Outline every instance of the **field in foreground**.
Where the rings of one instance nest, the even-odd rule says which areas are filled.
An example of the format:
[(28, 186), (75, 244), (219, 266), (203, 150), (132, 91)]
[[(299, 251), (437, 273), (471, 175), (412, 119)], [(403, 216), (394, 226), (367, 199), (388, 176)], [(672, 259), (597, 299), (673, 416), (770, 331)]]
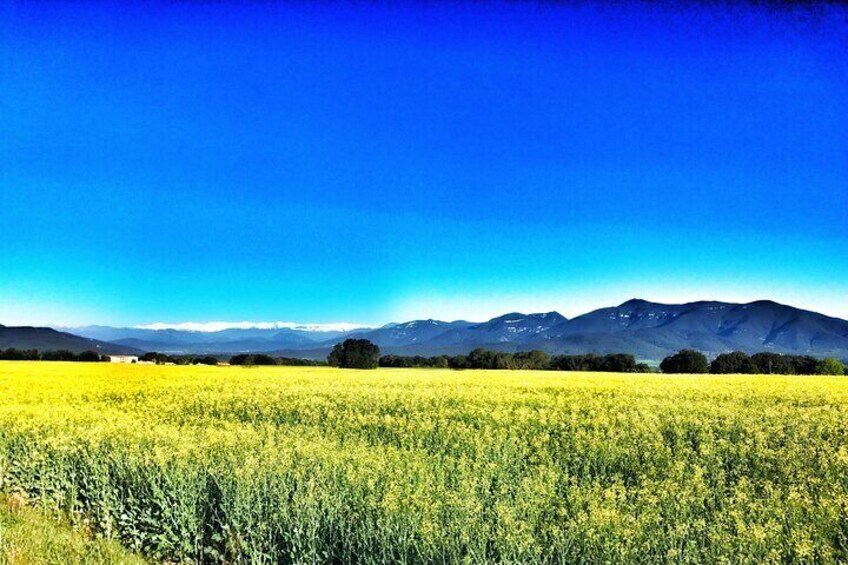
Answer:
[(326, 368), (237, 368), (0, 362), (0, 492), (25, 494), (44, 511), (60, 513), (155, 559), (186, 562), (317, 563), (329, 562), (694, 563), (831, 563), (848, 561), (848, 378), (842, 377), (682, 376), (411, 370), (348, 371)]
[(7, 498), (0, 496), (0, 565), (143, 565), (144, 561), (123, 549), (113, 540), (94, 539), (83, 530), (58, 523), (55, 519), (28, 507), (18, 507)]

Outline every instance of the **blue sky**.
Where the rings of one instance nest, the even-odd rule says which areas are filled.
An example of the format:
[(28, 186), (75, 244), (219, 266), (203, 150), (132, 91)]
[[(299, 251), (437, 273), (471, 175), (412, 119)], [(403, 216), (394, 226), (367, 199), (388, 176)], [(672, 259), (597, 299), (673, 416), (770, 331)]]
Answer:
[(558, 311), (571, 316), (636, 296), (657, 301), (772, 299), (848, 318), (848, 75), (846, 10), (836, 7), (773, 11), (757, 6), (674, 8), (669, 4), (525, 4), (466, 3), (394, 5), (326, 2), (307, 5), (259, 3), (161, 4), (3, 4), (0, 18), (0, 323), (113, 324), (223, 320), (378, 323), (423, 317), (482, 319), (509, 311)]

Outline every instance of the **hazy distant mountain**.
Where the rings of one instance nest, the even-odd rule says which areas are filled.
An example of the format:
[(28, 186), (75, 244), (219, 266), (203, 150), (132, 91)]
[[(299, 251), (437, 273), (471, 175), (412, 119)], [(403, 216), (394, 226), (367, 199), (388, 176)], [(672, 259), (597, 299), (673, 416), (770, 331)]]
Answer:
[(318, 343), (346, 335), (351, 332), (298, 330), (285, 328), (262, 329), (258, 328), (236, 329), (228, 329), (212, 332), (208, 332), (167, 329), (156, 330), (136, 328), (116, 328), (105, 326), (86, 326), (68, 329), (73, 333), (81, 336), (108, 341), (121, 345), (148, 351), (155, 351), (174, 354), (189, 353), (220, 353), (268, 351), (276, 349), (314, 347)]
[(452, 330), (462, 330), (472, 324), (466, 321), (447, 322), (428, 319), (399, 323), (392, 323), (377, 329), (355, 332), (352, 337), (368, 339), (382, 347), (402, 346), (431, 343), (434, 339)]
[(88, 350), (96, 351), (100, 353), (137, 353), (138, 351), (133, 348), (82, 337), (68, 333), (58, 331), (52, 328), (23, 326), (15, 327), (8, 327), (0, 325), (0, 349), (14, 348), (19, 349), (37, 349), (41, 351), (68, 350), (78, 353)]
[(617, 306), (599, 309), (568, 320), (556, 312), (532, 314), (511, 313), (483, 322), (424, 320), (388, 324), (380, 328), (333, 332), (286, 329), (234, 329), (212, 332), (97, 327), (75, 328), (74, 333), (144, 350), (181, 353), (262, 351), (294, 356), (323, 357), (333, 344), (348, 336), (366, 338), (377, 344), (387, 353), (432, 355), (465, 353), (477, 347), (512, 351), (538, 348), (552, 353), (621, 352), (632, 353), (641, 359), (658, 360), (682, 348), (694, 348), (713, 356), (725, 351), (740, 350), (750, 352), (767, 351), (848, 358), (848, 321), (767, 301), (738, 304), (710, 301), (681, 304), (662, 304), (634, 299)]

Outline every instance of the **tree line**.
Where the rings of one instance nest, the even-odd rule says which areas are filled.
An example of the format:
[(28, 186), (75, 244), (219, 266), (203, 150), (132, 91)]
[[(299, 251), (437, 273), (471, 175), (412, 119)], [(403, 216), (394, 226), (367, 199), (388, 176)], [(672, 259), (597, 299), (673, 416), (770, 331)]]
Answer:
[[(276, 357), (263, 353), (234, 355), (228, 360), (231, 365), (256, 365), (321, 366), (326, 365), (349, 368), (372, 369), (377, 367), (474, 369), (489, 370), (545, 370), (638, 373), (652, 372), (651, 367), (644, 363), (637, 363), (634, 355), (621, 353), (606, 354), (551, 355), (539, 350), (512, 353), (478, 348), (465, 355), (409, 356), (391, 354), (381, 356), (379, 347), (366, 339), (348, 339), (333, 348), (326, 361), (286, 357)], [(835, 358), (820, 359), (808, 356), (763, 352), (752, 355), (739, 351), (720, 354), (710, 362), (703, 353), (690, 349), (685, 349), (663, 359), (659, 368), (663, 373), (761, 374), (838, 375), (848, 374), (848, 367), (841, 361)], [(36, 349), (23, 349), (9, 348), (0, 351), (0, 360), (16, 360), (97, 362), (108, 361), (109, 357), (94, 351), (85, 351), (78, 354), (68, 350), (40, 351)], [(170, 355), (149, 351), (140, 357), (140, 361), (161, 364), (194, 365), (198, 364), (217, 365), (220, 360), (215, 356)]]
[(287, 366), (324, 366), (328, 363), (321, 361), (301, 358), (281, 357), (276, 357), (266, 354), (257, 353), (259, 354), (239, 354), (232, 356), (229, 360), (230, 365), (236, 365), (249, 366), (253, 365), (260, 366), (272, 366), (276, 365)]
[(806, 356), (763, 352), (752, 355), (739, 351), (719, 354), (711, 363), (701, 352), (686, 349), (665, 358), (659, 366), (664, 373), (701, 373), (724, 374), (754, 374), (843, 375), (848, 374), (848, 369), (843, 362), (835, 358), (820, 359), (810, 356)]
[[(41, 351), (37, 349), (25, 349), (10, 348), (0, 351), (0, 360), (41, 361), (101, 362), (108, 362), (110, 357), (108, 354), (101, 354), (92, 350), (87, 350), (80, 353), (76, 353), (66, 349)], [(139, 357), (139, 361), (161, 364), (194, 365), (198, 364), (217, 365), (218, 359), (213, 356), (199, 356), (183, 355), (175, 356), (154, 352), (147, 352)]]
[(646, 363), (637, 363), (635, 357), (629, 354), (619, 354), (599, 355), (595, 354), (571, 355), (558, 355), (552, 356), (541, 350), (514, 353), (488, 350), (479, 347), (466, 355), (425, 357), (417, 356), (386, 355), (379, 358), (379, 367), (420, 368), (481, 369), (488, 370), (551, 370), (574, 371), (637, 372), (651, 372), (651, 368)]
[(172, 355), (156, 352), (146, 352), (138, 360), (145, 362), (159, 364), (184, 365), (211, 365), (213, 366), (218, 364), (218, 358), (210, 355), (203, 356), (181, 355)]
[(92, 351), (84, 351), (78, 354), (68, 350), (56, 350), (40, 351), (37, 349), (26, 349), (8, 348), (4, 350), (0, 350), (0, 360), (33, 361), (60, 361), (93, 362), (108, 361), (108, 356), (101, 356), (98, 352)]
[[(521, 369), (596, 372), (644, 373), (653, 371), (646, 363), (638, 363), (633, 355), (622, 353), (602, 355), (592, 354), (551, 356), (542, 350), (512, 353), (478, 348), (465, 355), (419, 356), (387, 355), (381, 356), (378, 346), (365, 339), (349, 339), (335, 345), (327, 359), (330, 366), (367, 369), (379, 367), (414, 368), (435, 368), (501, 370)], [(685, 349), (665, 358), (660, 364), (660, 370), (665, 373), (762, 374), (811, 374), (834, 375), (848, 374), (848, 370), (842, 362), (834, 358), (818, 359), (811, 356), (785, 355), (769, 352), (764, 352), (751, 355), (739, 351), (720, 354), (711, 363), (703, 353), (689, 349)]]
[(550, 356), (547, 352), (539, 350), (512, 352), (495, 351), (477, 347), (468, 354), (451, 356), (447, 355), (433, 356), (407, 356), (391, 354), (381, 356), (378, 346), (365, 339), (349, 339), (335, 345), (327, 359), (330, 366), (366, 369), (380, 367), (411, 368), (436, 368), (502, 370), (561, 370), (584, 371), (633, 372), (650, 372), (650, 367), (643, 363), (637, 363), (635, 357), (629, 354), (612, 354), (600, 356), (595, 354)]
[[(326, 365), (326, 362), (307, 359), (284, 357), (277, 357), (261, 353), (244, 353), (231, 356), (228, 361), (230, 365), (243, 366), (273, 366), (280, 365), (303, 366), (313, 366)], [(186, 356), (171, 356), (159, 353), (151, 352), (144, 355), (141, 360), (155, 362), (159, 364), (194, 364), (217, 365), (219, 361), (219, 357), (208, 355), (200, 357)]]

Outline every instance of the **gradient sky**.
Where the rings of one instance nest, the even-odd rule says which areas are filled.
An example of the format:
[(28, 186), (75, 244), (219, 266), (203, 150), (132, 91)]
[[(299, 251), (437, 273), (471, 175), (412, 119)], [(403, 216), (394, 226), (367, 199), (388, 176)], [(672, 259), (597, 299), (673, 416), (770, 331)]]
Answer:
[(378, 323), (423, 317), (481, 319), (510, 311), (558, 311), (570, 316), (636, 296), (657, 301), (771, 299), (848, 318), (848, 14), (835, 6), (773, 11), (759, 6), (669, 8), (672, 4), (515, 4), (475, 3), (383, 5), (362, 3), (129, 5), (65, 3), (4, 4), (0, 9), (0, 323), (121, 325), (212, 320), (275, 320)]

